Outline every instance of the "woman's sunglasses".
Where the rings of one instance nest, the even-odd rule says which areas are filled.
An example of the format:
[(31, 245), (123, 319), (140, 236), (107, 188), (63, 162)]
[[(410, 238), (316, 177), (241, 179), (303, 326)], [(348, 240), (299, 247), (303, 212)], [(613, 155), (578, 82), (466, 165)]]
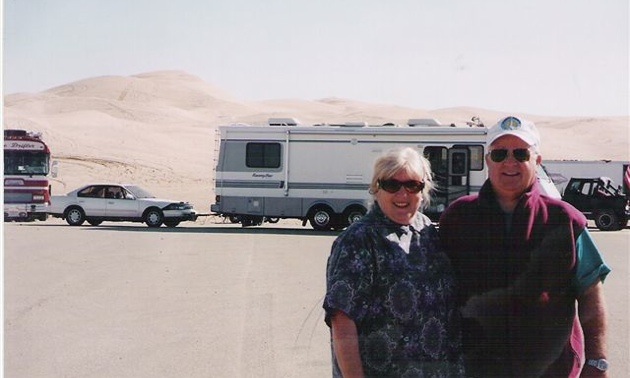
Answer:
[(378, 180), (378, 187), (384, 190), (389, 193), (397, 193), (403, 186), (407, 192), (415, 194), (423, 190), (425, 186), (425, 183), (421, 181), (411, 180), (402, 182), (394, 179), (387, 180)]
[[(530, 150), (526, 148), (519, 148), (517, 149), (511, 150), (512, 156), (519, 162), (524, 162), (529, 161), (530, 157)], [(495, 149), (490, 152), (490, 157), (492, 161), (498, 163), (502, 162), (507, 159), (509, 150), (507, 149)]]

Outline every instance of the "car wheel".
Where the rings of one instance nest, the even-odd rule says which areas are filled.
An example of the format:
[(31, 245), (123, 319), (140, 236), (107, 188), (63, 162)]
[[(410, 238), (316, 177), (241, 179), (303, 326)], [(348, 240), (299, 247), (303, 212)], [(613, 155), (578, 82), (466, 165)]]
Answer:
[(334, 225), (334, 213), (331, 208), (325, 207), (317, 207), (310, 212), (309, 221), (314, 230), (323, 231), (332, 229)]
[(173, 228), (180, 224), (180, 221), (176, 220), (165, 220), (164, 223), (167, 227)]
[(85, 214), (83, 210), (79, 207), (75, 206), (68, 208), (66, 212), (66, 217), (65, 217), (68, 224), (72, 226), (79, 226), (83, 224), (86, 219), (85, 218)]
[(87, 221), (90, 225), (95, 226), (101, 225), (100, 224), (104, 221), (100, 220), (88, 219)]
[(156, 208), (151, 208), (146, 211), (144, 216), (144, 220), (148, 227), (159, 227), (162, 225), (163, 221), (163, 214), (161, 210)]
[(609, 209), (605, 209), (598, 211), (595, 215), (595, 221), (596, 225), (600, 230), (605, 231), (614, 231), (618, 229), (619, 225), (617, 217), (613, 210)]

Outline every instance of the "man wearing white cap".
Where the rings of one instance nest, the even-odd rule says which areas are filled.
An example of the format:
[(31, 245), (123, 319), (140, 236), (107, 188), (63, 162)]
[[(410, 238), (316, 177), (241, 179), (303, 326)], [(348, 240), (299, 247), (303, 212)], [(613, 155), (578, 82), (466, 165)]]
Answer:
[(451, 259), (459, 286), (459, 303), (463, 318), (463, 339), (467, 362), (467, 374), (472, 377), (550, 377), (607, 376), (606, 348), (605, 344), (606, 316), (601, 282), (611, 270), (604, 262), (587, 229), (585, 216), (569, 204), (542, 195), (536, 179), (536, 169), (541, 162), (539, 133), (533, 123), (516, 117), (506, 117), (488, 130), (486, 162), (489, 174), (478, 195), (463, 197), (449, 206), (440, 219), (440, 235), (443, 246)]

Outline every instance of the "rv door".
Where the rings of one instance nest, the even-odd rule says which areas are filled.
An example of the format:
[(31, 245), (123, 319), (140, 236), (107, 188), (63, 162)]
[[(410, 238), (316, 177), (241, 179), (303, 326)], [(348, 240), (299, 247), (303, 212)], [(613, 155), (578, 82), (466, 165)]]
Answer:
[(448, 172), (449, 178), (448, 189), (447, 205), (449, 204), (459, 197), (469, 194), (470, 190), (469, 185), (469, 163), (470, 153), (468, 148), (464, 147), (454, 147), (449, 149), (448, 154)]

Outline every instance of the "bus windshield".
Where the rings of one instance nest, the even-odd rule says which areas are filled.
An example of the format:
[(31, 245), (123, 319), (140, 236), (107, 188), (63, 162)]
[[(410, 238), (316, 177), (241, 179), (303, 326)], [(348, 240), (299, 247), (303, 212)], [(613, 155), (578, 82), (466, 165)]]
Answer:
[(49, 171), (49, 162), (50, 156), (44, 152), (38, 151), (18, 151), (4, 150), (4, 175), (48, 175)]

